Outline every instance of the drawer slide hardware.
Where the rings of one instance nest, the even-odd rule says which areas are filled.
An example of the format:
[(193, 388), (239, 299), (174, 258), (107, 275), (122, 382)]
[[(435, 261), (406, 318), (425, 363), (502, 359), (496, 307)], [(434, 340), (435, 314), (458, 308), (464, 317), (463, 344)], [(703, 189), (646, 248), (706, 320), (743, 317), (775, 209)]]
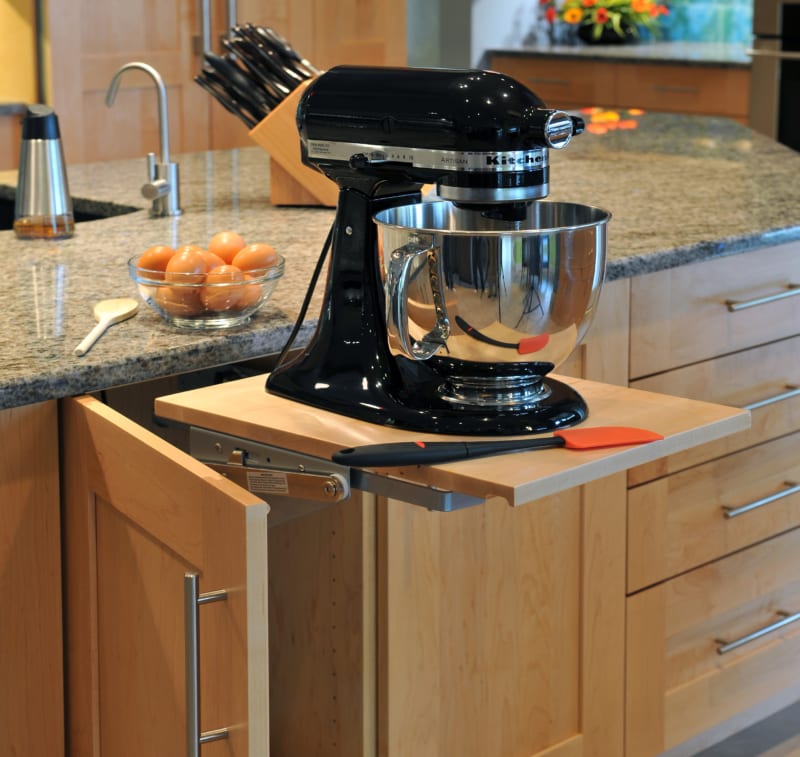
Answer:
[(800, 612), (793, 614), (782, 610), (775, 612), (781, 619), (739, 638), (729, 642), (721, 639), (716, 639), (717, 649), (718, 654), (723, 655), (764, 636), (787, 626), (800, 620)]
[(272, 525), (310, 512), (307, 502), (321, 503), (315, 508), (326, 507), (348, 499), (352, 489), (388, 497), (436, 511), (446, 512), (484, 503), (484, 499), (337, 464), (329, 460), (218, 432), (192, 426), (190, 430), (190, 453), (194, 457), (249, 491), (265, 499), (270, 505), (270, 521)]
[(749, 404), (742, 406), (742, 409), (750, 411), (800, 396), (800, 387), (793, 385), (786, 385), (783, 392)]
[(736, 312), (757, 306), (774, 302), (794, 296), (800, 295), (800, 284), (791, 283), (786, 286), (786, 291), (782, 291), (774, 294), (752, 299), (744, 301), (732, 300), (726, 300), (725, 304), (730, 312)]
[(205, 732), (200, 731), (199, 614), (199, 605), (227, 600), (227, 591), (221, 590), (199, 594), (199, 579), (197, 573), (187, 573), (184, 578), (185, 657), (187, 733), (187, 757), (199, 757), (201, 744), (228, 738), (229, 728), (220, 728)]
[(725, 518), (730, 519), (759, 508), (771, 503), (800, 492), (800, 485), (794, 482), (786, 481), (784, 483), (785, 489), (747, 504), (738, 507), (722, 506)]

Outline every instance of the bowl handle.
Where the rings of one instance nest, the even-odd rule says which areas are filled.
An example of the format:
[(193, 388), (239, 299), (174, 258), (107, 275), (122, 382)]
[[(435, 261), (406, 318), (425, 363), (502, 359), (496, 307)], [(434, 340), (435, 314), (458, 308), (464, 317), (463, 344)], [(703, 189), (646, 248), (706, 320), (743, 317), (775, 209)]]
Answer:
[[(393, 251), (391, 255), (387, 279), (388, 300), (387, 305), (387, 327), (389, 335), (396, 337), (404, 354), (413, 360), (426, 360), (433, 356), (445, 344), (450, 332), (450, 325), (441, 288), (441, 278), (439, 274), (438, 258), (439, 248), (434, 246), (432, 238), (428, 244), (422, 244), (411, 242)], [(413, 339), (410, 334), (408, 319), (408, 286), (411, 279), (418, 275), (423, 267), (427, 267), (429, 281), (432, 293), (435, 322), (433, 328), (419, 340)], [(427, 262), (419, 262), (419, 256), (427, 256)]]

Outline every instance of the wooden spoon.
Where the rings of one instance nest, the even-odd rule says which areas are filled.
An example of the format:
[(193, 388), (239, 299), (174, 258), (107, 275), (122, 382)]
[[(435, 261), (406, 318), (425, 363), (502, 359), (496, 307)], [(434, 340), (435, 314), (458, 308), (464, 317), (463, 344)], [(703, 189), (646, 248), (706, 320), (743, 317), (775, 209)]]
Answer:
[(95, 306), (93, 311), (97, 324), (73, 351), (76, 355), (81, 356), (86, 353), (109, 326), (132, 317), (138, 310), (138, 301), (131, 298), (115, 298), (100, 301)]

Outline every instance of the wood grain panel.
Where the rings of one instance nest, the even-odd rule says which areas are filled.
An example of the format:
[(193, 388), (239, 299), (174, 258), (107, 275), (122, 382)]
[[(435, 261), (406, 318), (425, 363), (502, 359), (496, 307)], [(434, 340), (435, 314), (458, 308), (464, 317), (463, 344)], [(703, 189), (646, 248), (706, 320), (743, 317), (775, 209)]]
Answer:
[(21, 134), (21, 122), (22, 116), (18, 115), (0, 115), (0, 170), (16, 169), (18, 165), (20, 148)]
[(751, 427), (747, 430), (634, 469), (629, 472), (629, 484), (633, 486), (761, 443), (800, 430), (800, 395), (791, 395), (791, 388), (800, 386), (800, 336), (765, 344), (761, 346), (695, 364), (631, 382), (631, 386), (642, 390), (668, 393), (705, 401), (740, 407), (763, 402), (771, 398), (785, 397), (779, 401), (754, 408), (751, 412)]
[[(66, 0), (50, 0), (46, 7), (50, 50), (46, 67), (50, 74), (50, 100), (58, 112), (67, 163), (139, 157), (158, 150), (156, 85), (145, 74), (125, 73), (119, 97), (111, 110), (104, 105), (105, 92), (116, 69), (124, 63), (138, 60), (154, 66), (162, 74), (168, 89), (171, 150), (176, 154), (207, 149), (228, 149), (251, 144), (245, 125), (226, 111), (193, 81), (203, 65), (195, 46), (201, 32), (200, 3), (195, 0), (179, 0), (175, 3), (155, 3), (148, 0), (110, 0), (99, 5), (88, 0), (73, 4)], [(296, 50), (322, 70), (338, 63), (373, 65), (406, 65), (405, 5), (384, 0), (367, 4), (353, 0), (333, 5), (317, 0), (274, 3), (239, 0), (237, 21), (271, 26), (288, 39)], [(212, 49), (221, 52), (217, 39), (227, 31), (226, 2), (212, 1)]]
[(800, 485), (800, 432), (707, 463), (630, 490), (628, 517), (628, 590), (632, 592), (800, 525), (800, 492), (791, 495), (730, 519), (726, 518), (722, 507), (742, 507), (758, 500), (790, 490), (789, 484)]
[(375, 754), (376, 739), (375, 666), (375, 507), (374, 498), (355, 492), (348, 501), (275, 526), (269, 530), (270, 616), (270, 740), (274, 755), (314, 755), (318, 757), (367, 757)]
[(620, 65), (616, 67), (616, 82), (617, 90), (627, 106), (667, 112), (747, 117), (749, 108), (750, 71), (744, 68), (681, 65), (645, 64), (638, 63), (634, 65)]
[(0, 411), (0, 437), (4, 441), (0, 458), (0, 595), (4, 598), (0, 628), (0, 755), (63, 755), (64, 708), (63, 687), (61, 564), (57, 404), (53, 401)]
[(738, 255), (735, 260), (721, 258), (636, 277), (631, 281), (631, 378), (635, 379), (779, 339), (795, 336), (800, 318), (800, 295), (729, 313), (726, 300), (747, 301), (787, 292), (789, 284), (800, 284), (800, 241)]
[(609, 108), (641, 108), (659, 111), (728, 116), (746, 123), (749, 105), (750, 72), (745, 68), (687, 65), (644, 64), (640, 62), (583, 60), (560, 56), (493, 54), (488, 67), (512, 76), (536, 93), (549, 107), (576, 108), (597, 106)]
[(432, 513), (392, 500), (379, 510), (379, 629), (381, 754), (390, 755), (551, 755), (604, 755), (621, 753), (622, 713), (623, 598), (620, 593), (624, 477), (620, 476), (513, 509), (500, 500), (490, 500), (483, 507), (445, 514)]
[(61, 0), (50, 0), (47, 13), (50, 48), (50, 99), (58, 114), (67, 163), (76, 163), (143, 156), (159, 150), (156, 84), (145, 73), (134, 71), (124, 73), (117, 101), (112, 108), (106, 107), (104, 97), (113, 75), (122, 63), (141, 61), (154, 66), (161, 74), (168, 89), (170, 148), (174, 154), (208, 148), (210, 143), (209, 104), (211, 98), (192, 80), (202, 65), (193, 50), (192, 36), (200, 33), (199, 4), (185, 0), (175, 3), (151, 3), (144, 0), (120, 0), (99, 5), (86, 0), (76, 4)]
[(795, 623), (749, 643), (725, 655), (718, 655), (716, 639), (731, 641), (777, 621), (779, 609), (795, 614), (800, 606), (800, 529), (793, 530), (636, 594), (628, 599), (627, 711), (626, 734), (629, 757), (644, 757), (669, 749), (759, 703), (769, 700), (795, 684), (800, 674), (800, 623)]

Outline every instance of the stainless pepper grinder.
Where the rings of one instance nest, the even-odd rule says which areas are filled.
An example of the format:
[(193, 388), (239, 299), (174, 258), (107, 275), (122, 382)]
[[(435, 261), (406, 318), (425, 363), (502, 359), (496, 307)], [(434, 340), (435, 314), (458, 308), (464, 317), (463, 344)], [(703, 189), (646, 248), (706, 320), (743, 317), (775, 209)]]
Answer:
[(28, 106), (22, 125), (18, 180), (15, 202), (14, 230), (19, 238), (34, 239), (41, 238), (54, 239), (71, 237), (74, 233), (74, 218), (57, 115), (51, 107), (39, 104)]

